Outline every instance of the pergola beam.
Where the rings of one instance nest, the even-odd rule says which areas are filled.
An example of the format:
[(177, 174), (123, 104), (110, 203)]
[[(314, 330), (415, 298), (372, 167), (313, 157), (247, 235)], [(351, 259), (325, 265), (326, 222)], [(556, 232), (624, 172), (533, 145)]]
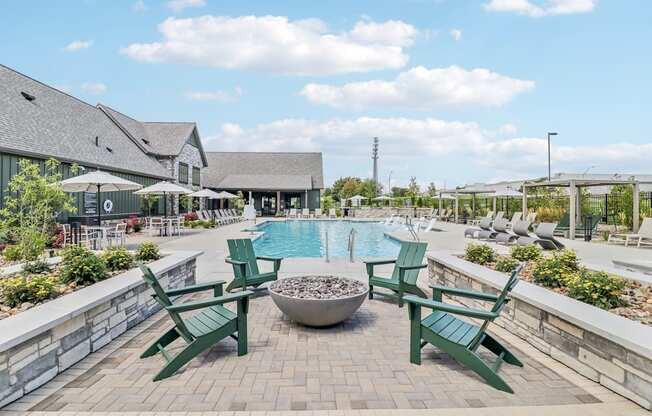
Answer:
[(632, 220), (633, 218), (632, 227), (632, 232), (637, 233), (639, 229), (640, 204), (640, 187), (639, 183), (633, 183), (633, 213)]
[(577, 199), (576, 197), (577, 189), (575, 181), (571, 180), (569, 184), (569, 208), (570, 206), (569, 218), (570, 222), (569, 227), (569, 237), (572, 241), (575, 237), (576, 219), (576, 213)]

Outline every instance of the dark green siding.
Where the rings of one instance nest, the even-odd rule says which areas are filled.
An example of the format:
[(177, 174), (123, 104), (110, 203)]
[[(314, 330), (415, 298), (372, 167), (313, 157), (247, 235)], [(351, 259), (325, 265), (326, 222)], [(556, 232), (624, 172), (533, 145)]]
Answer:
[[(113, 209), (110, 215), (102, 211), (102, 218), (123, 218), (133, 214), (142, 215), (143, 211), (143, 198), (133, 194), (133, 191), (122, 191), (120, 192), (103, 192), (101, 195), (101, 200), (98, 205), (101, 210), (103, 201), (110, 199), (113, 203)], [(5, 196), (6, 196), (8, 184), (12, 176), (17, 173), (18, 165), (18, 161), (24, 157), (5, 153), (0, 153), (0, 207), (4, 206)], [(111, 171), (107, 171), (108, 173), (143, 185), (144, 187), (152, 185), (160, 181), (161, 179), (132, 174)], [(77, 212), (69, 215), (70, 219), (84, 219), (83, 201), (84, 193), (73, 193), (76, 202)], [(63, 179), (66, 179), (72, 176), (71, 169), (71, 165), (63, 162), (61, 166)], [(29, 158), (39, 164), (43, 173), (45, 160)], [(158, 213), (163, 213), (163, 206), (161, 201), (159, 201)], [(88, 168), (86, 172), (94, 170), (93, 168)]]

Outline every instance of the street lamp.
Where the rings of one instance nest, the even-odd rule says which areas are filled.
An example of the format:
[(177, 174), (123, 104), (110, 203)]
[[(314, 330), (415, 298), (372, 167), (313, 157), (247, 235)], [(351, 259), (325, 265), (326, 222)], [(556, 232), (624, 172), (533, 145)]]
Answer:
[(388, 193), (391, 197), (392, 194), (391, 187), (391, 179), (393, 172), (391, 169), (390, 172), (388, 176)]
[(551, 178), (551, 136), (555, 136), (559, 133), (553, 132), (549, 132), (547, 133), (548, 147), (548, 179), (550, 182)]

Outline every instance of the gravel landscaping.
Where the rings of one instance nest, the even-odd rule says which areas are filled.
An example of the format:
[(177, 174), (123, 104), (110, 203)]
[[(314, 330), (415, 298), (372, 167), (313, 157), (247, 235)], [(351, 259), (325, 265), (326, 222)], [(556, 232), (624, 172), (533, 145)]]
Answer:
[(272, 291), (278, 294), (290, 297), (302, 299), (338, 299), (358, 295), (366, 292), (367, 288), (365, 284), (359, 281), (340, 277), (325, 275), (327, 276), (315, 276), (287, 278), (276, 281), (269, 287)]

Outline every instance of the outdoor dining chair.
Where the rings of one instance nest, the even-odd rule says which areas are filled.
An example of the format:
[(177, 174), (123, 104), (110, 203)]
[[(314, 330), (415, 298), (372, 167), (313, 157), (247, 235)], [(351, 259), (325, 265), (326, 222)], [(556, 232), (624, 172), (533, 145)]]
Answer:
[(124, 247), (126, 244), (126, 233), (127, 225), (125, 222), (116, 224), (115, 228), (108, 230), (106, 235), (107, 241), (110, 247), (115, 243), (117, 245), (118, 241), (120, 247)]

